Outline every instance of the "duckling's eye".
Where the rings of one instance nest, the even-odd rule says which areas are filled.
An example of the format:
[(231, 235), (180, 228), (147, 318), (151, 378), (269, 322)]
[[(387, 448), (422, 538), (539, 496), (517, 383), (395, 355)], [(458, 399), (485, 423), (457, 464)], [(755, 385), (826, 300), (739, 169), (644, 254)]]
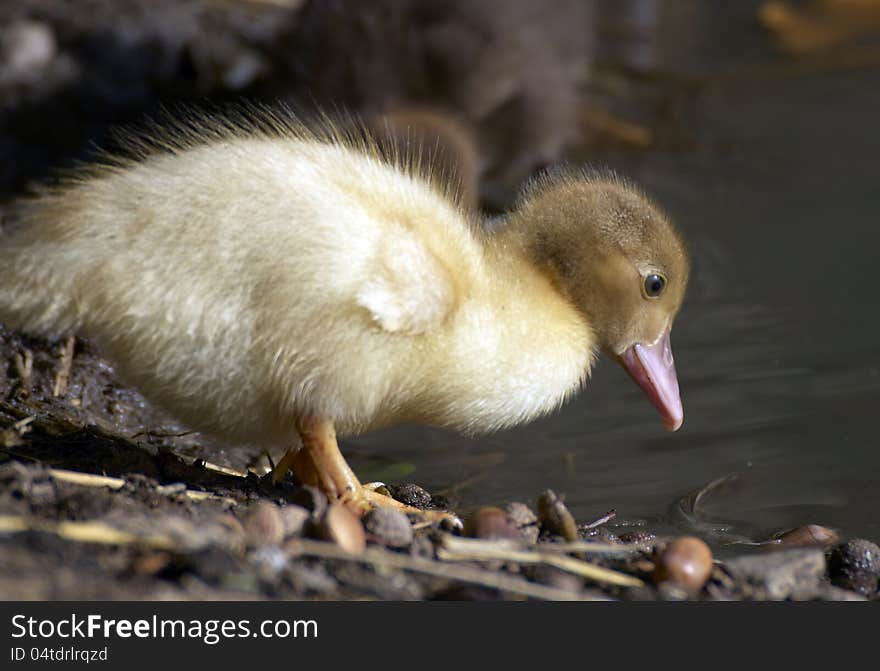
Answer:
[(667, 281), (663, 275), (655, 273), (647, 275), (644, 279), (643, 290), (646, 298), (656, 298), (661, 295), (666, 285)]

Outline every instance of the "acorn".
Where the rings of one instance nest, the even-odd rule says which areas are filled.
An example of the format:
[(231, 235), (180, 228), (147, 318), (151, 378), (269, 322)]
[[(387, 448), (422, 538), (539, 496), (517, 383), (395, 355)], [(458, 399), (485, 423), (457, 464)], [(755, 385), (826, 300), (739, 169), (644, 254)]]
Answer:
[(513, 540), (522, 540), (522, 536), (517, 526), (504, 510), (496, 507), (485, 507), (479, 509), (467, 519), (464, 528), (464, 535), (477, 538), (496, 540), (502, 539)]
[(538, 498), (538, 513), (543, 527), (550, 532), (561, 536), (568, 542), (577, 541), (579, 537), (576, 522), (561, 498), (553, 491), (548, 489)]
[(278, 506), (269, 502), (261, 502), (250, 509), (243, 521), (242, 526), (244, 527), (247, 543), (250, 547), (256, 547), (264, 545), (279, 545), (285, 537), (285, 524)]
[(833, 530), (819, 525), (809, 524), (786, 531), (777, 536), (780, 543), (787, 546), (794, 547), (819, 546), (829, 546), (838, 543), (840, 539), (838, 534)]
[(334, 502), (329, 505), (318, 526), (318, 533), (322, 539), (335, 543), (348, 552), (355, 554), (359, 554), (363, 552), (366, 546), (366, 538), (364, 529), (359, 518), (343, 504), (338, 502)]
[(653, 577), (656, 583), (671, 582), (696, 592), (703, 587), (709, 578), (712, 570), (713, 558), (711, 551), (705, 542), (695, 537), (680, 537), (668, 544), (657, 559)]

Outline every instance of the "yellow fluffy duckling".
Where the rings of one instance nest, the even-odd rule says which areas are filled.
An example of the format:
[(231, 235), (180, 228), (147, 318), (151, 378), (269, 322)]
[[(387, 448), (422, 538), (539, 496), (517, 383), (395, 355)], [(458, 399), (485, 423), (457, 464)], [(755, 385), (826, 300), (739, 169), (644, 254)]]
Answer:
[(185, 122), (157, 137), (132, 143), (133, 157), (109, 160), (20, 205), (17, 226), (1, 243), (6, 264), (0, 277), (0, 320), (42, 334), (77, 331), (99, 340), (126, 378), (189, 425), (227, 440), (290, 449), (275, 474), (293, 468), (298, 477), (363, 512), (377, 496), (363, 488), (337, 449), (335, 433), (353, 434), (408, 420), (477, 434), (512, 426), (551, 412), (582, 386), (599, 349), (618, 359), (653, 400), (669, 430), (681, 426), (682, 412), (669, 337), (688, 280), (688, 259), (681, 239), (664, 215), (632, 186), (612, 177), (574, 171), (534, 181), (505, 222), (488, 233), (426, 169), (411, 161), (393, 165), (379, 159), (374, 144), (335, 133), (313, 133), (282, 116), (263, 113), (243, 119)]

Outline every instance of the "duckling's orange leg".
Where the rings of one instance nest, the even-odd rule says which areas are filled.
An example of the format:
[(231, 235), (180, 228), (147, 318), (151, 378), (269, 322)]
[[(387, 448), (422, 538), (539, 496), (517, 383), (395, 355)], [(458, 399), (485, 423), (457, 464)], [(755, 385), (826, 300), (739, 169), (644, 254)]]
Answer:
[(292, 459), (291, 467), (300, 482), (317, 486), (332, 500), (337, 499), (344, 503), (354, 512), (361, 515), (372, 507), (364, 494), (364, 490), (360, 482), (340, 452), (334, 427), (332, 422), (309, 419), (297, 421), (297, 429), (302, 439), (303, 447)]
[(288, 451), (273, 471), (273, 482), (281, 481), (289, 468), (293, 471), (300, 483), (319, 487), (331, 500), (338, 499), (360, 516), (375, 506), (393, 507), (406, 513), (417, 513), (432, 521), (449, 518), (457, 519), (451, 514), (438, 511), (424, 511), (399, 502), (392, 498), (364, 488), (340, 452), (332, 422), (307, 419), (297, 422), (297, 429), (302, 439), (303, 447), (297, 451)]

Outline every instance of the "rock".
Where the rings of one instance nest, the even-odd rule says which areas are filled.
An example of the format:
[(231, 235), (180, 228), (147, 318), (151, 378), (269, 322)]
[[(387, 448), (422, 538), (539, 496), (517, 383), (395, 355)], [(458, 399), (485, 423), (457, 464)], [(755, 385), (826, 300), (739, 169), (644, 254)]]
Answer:
[(393, 508), (380, 506), (375, 508), (367, 513), (362, 520), (365, 529), (385, 545), (395, 548), (404, 548), (410, 546), (413, 540), (413, 532), (412, 525), (405, 514)]
[(430, 493), (418, 485), (411, 483), (407, 483), (401, 485), (388, 487), (394, 499), (407, 505), (422, 509), (430, 507), (432, 503), (432, 497)]
[(285, 534), (285, 524), (278, 506), (268, 502), (261, 502), (250, 509), (243, 521), (247, 543), (250, 547), (257, 547), (263, 545), (278, 545), (283, 541)]
[(781, 544), (789, 547), (830, 546), (839, 542), (839, 535), (833, 530), (819, 525), (811, 524), (792, 529), (778, 535), (778, 539)]
[(506, 505), (504, 509), (508, 516), (518, 529), (522, 537), (530, 544), (536, 544), (539, 534), (539, 523), (537, 515), (525, 504), (517, 502), (513, 502)]
[(242, 550), (246, 544), (246, 534), (242, 525), (238, 519), (233, 515), (229, 513), (224, 513), (213, 516), (209, 521), (224, 531), (228, 539), (226, 545), (235, 550)]
[(285, 538), (302, 535), (305, 525), (311, 516), (311, 513), (304, 507), (294, 504), (288, 504), (281, 507), (280, 512), (284, 527), (284, 534)]
[(321, 538), (335, 543), (345, 550), (354, 554), (361, 554), (366, 546), (366, 538), (363, 526), (358, 518), (342, 504), (337, 501), (329, 505), (318, 526), (318, 532)]
[(736, 557), (725, 562), (725, 567), (734, 580), (756, 590), (756, 596), (776, 600), (786, 599), (796, 592), (800, 595), (804, 595), (810, 590), (817, 590), (821, 579), (825, 572), (825, 561), (824, 552), (818, 548), (794, 548), (785, 550)]
[(288, 558), (283, 549), (277, 546), (264, 545), (256, 548), (252, 554), (248, 557), (252, 566), (261, 582), (269, 586), (276, 586), (287, 565)]
[(521, 540), (522, 536), (515, 523), (510, 518), (504, 510), (496, 507), (483, 507), (474, 512), (467, 520), (464, 527), (464, 535), (484, 539), (494, 539)]
[(553, 490), (547, 490), (538, 498), (538, 513), (542, 526), (551, 533), (562, 536), (567, 541), (571, 542), (579, 539), (577, 524), (561, 498)]
[(667, 545), (660, 554), (657, 560), (653, 576), (656, 583), (664, 583), (669, 582), (692, 591), (700, 590), (705, 584), (711, 574), (713, 563), (712, 552), (703, 540), (693, 537), (682, 537), (676, 539)]
[(865, 596), (873, 596), (877, 594), (880, 577), (880, 547), (873, 542), (863, 539), (853, 539), (834, 548), (829, 558), (828, 565), (828, 573), (832, 584)]

